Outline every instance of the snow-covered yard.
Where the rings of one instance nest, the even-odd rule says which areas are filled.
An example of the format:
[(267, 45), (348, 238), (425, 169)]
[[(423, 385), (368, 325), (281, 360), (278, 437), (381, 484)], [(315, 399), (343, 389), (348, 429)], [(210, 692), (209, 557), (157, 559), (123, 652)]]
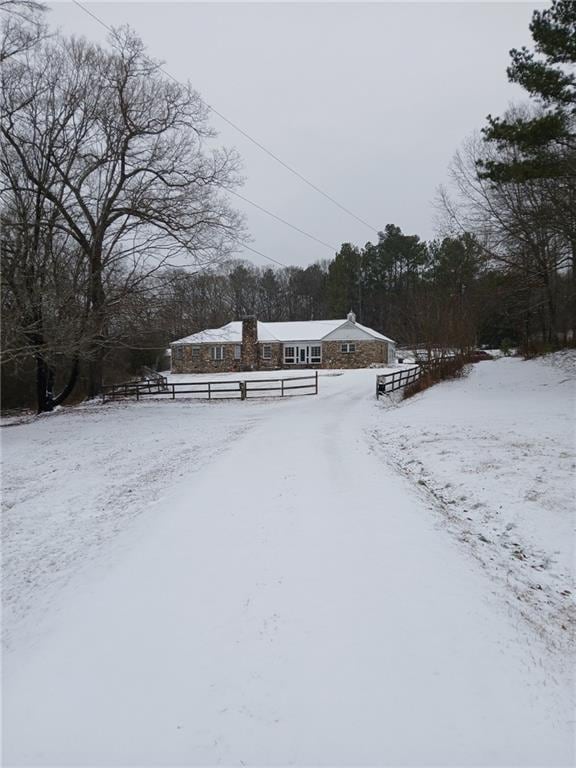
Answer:
[(493, 577), (505, 582), (524, 617), (554, 646), (573, 645), (575, 621), (574, 584), (576, 557), (576, 453), (576, 352), (566, 352), (531, 361), (509, 358), (477, 364), (468, 379), (443, 384), (386, 412), (371, 433), (383, 457), (418, 485), (423, 498), (433, 504), (441, 519)]
[(374, 398), (375, 369), (321, 376), (319, 397), (211, 402), (189, 401), (112, 403), (71, 409), (2, 430), (4, 469), (4, 764), (25, 765), (569, 765), (573, 763), (574, 697), (569, 606), (573, 604), (574, 380), (566, 366), (505, 359), (476, 365), (469, 378), (440, 385), (400, 405)]

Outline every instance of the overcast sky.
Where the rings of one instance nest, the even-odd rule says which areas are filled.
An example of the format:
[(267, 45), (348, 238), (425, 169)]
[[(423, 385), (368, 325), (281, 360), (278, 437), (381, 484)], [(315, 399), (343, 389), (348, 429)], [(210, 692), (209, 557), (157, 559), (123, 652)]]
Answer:
[[(529, 22), (536, 3), (371, 3), (361, 4), (105, 2), (86, 2), (86, 6), (109, 25), (130, 24), (146, 42), (150, 55), (165, 61), (167, 70), (180, 79), (189, 79), (205, 100), (376, 230), (391, 222), (426, 239), (435, 236), (433, 200), (437, 185), (445, 180), (448, 162), (464, 138), (482, 127), (486, 114), (501, 114), (511, 102), (524, 99), (523, 93), (506, 81), (509, 48), (530, 44)], [(360, 244), (378, 239), (375, 231), (346, 214), (304, 184), (216, 116), (211, 116), (221, 144), (236, 147), (243, 158), (246, 181), (242, 194), (338, 249), (344, 241)], [(286, 264), (302, 265), (333, 256), (332, 252), (242, 202), (255, 248)], [(51, 3), (50, 24), (94, 40), (103, 40), (107, 32), (72, 2)], [(246, 252), (250, 260), (264, 265), (265, 260)]]

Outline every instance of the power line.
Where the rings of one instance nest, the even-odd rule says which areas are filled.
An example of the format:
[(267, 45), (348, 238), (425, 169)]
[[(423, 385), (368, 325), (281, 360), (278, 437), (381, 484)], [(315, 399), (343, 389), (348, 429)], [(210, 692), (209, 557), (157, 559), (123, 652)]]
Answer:
[(327, 243), (312, 235), (260, 205), (249, 199), (232, 189), (226, 188), (226, 191), (234, 195), (267, 214), (268, 215), (323, 246), (330, 250), (333, 253), (339, 249)]
[(268, 256), (260, 251), (248, 245), (242, 241), (238, 241), (243, 247), (264, 258), (282, 267), (289, 269), (289, 266), (273, 258)]
[[(265, 208), (235, 191), (229, 188), (224, 188), (226, 192), (231, 193), (275, 219), (323, 246), (334, 252), (339, 249), (323, 241)], [(286, 264), (250, 246), (239, 238), (237, 241), (242, 247), (283, 268), (290, 268)], [(117, 36), (113, 28), (108, 25), (95, 14), (84, 6), (77, 0), (72, 0), (78, 7), (92, 17), (108, 31), (116, 37)], [(167, 76), (181, 86), (180, 81), (161, 66), (157, 67)], [(142, 58), (156, 66), (158, 65), (149, 57), (143, 54)], [(218, 114), (212, 107), (201, 99), (206, 106), (217, 114)]]
[[(370, 224), (333, 198), (270, 150), (260, 142), (254, 138), (243, 129), (216, 109), (210, 104), (200, 97), (201, 100), (208, 109), (263, 151), (286, 169), (318, 193), (327, 199), (343, 211), (374, 232), (378, 233), (378, 229)], [(115, 30), (111, 27), (94, 13), (83, 5), (79, 0), (72, 0), (76, 5), (95, 20), (112, 34), (116, 36)], [(159, 65), (143, 53), (142, 58), (158, 67), (158, 69), (175, 82), (181, 85), (180, 81), (163, 67)]]
[[(333, 253), (339, 249), (329, 244), (288, 221), (257, 203), (242, 195), (234, 190), (229, 188), (225, 188), (227, 192), (232, 194), (287, 226), (330, 250)], [(78, 0), (73, 0), (74, 3), (92, 17), (114, 35), (114, 30), (91, 11), (83, 6)], [(178, 84), (181, 85), (180, 81), (162, 67), (159, 67), (160, 70)], [(221, 115), (202, 99), (201, 100), (206, 106), (216, 114)], [(270, 257), (260, 254), (264, 257), (281, 265), (281, 263)], [(143, 58), (149, 62), (155, 64), (149, 57), (143, 55)]]

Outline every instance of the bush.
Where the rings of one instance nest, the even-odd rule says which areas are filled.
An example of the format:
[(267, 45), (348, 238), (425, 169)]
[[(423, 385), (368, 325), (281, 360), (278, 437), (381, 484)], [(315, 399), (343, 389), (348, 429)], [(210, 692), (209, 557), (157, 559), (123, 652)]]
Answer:
[(403, 399), (407, 399), (441, 381), (452, 379), (461, 378), (467, 375), (470, 369), (468, 363), (470, 362), (468, 357), (460, 356), (440, 361), (439, 363), (428, 367), (417, 381), (412, 384), (405, 387), (403, 393)]

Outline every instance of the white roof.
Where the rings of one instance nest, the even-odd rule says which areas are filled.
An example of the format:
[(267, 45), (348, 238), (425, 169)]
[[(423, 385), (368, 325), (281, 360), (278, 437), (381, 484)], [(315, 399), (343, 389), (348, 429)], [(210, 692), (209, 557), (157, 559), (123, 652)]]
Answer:
[[(352, 323), (346, 319), (342, 320), (328, 320), (289, 322), (258, 322), (258, 342), (286, 342), (319, 341), (340, 327), (348, 324), (352, 327), (358, 328), (374, 338), (393, 343), (391, 339), (373, 330), (358, 323)], [(233, 321), (219, 328), (215, 329), (207, 329), (175, 341), (172, 345), (180, 344), (221, 343), (235, 343), (240, 344), (242, 340), (242, 321)]]

